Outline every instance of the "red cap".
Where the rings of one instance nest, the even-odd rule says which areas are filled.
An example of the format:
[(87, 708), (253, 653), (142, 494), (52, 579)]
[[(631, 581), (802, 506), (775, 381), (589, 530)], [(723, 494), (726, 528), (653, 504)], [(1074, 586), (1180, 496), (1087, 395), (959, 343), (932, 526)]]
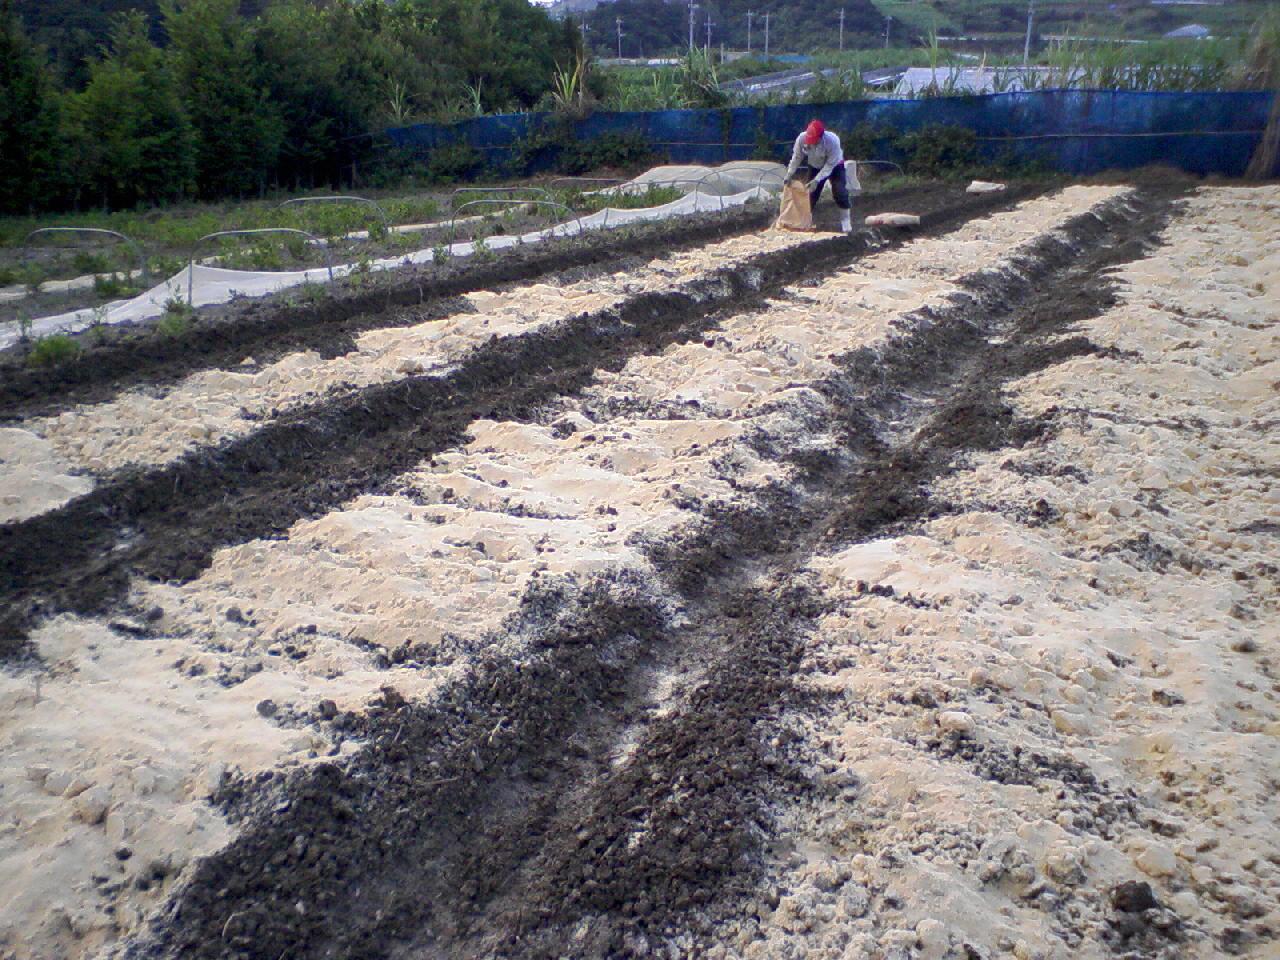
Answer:
[(822, 122), (818, 120), (814, 120), (808, 126), (806, 130), (805, 142), (810, 145), (817, 144), (821, 139), (825, 132), (825, 128)]

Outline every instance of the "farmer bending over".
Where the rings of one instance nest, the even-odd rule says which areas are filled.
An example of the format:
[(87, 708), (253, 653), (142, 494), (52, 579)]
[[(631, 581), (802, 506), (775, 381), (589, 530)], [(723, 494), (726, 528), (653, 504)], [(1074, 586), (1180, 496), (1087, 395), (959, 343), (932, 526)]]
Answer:
[[(822, 122), (814, 119), (796, 139), (787, 174), (788, 182), (800, 174), (809, 187), (811, 209), (816, 207), (824, 185), (830, 181), (835, 202), (841, 211), (841, 230), (848, 233), (851, 229), (849, 191), (840, 139), (833, 133), (827, 132)], [(854, 187), (855, 192), (860, 188), (855, 180)]]

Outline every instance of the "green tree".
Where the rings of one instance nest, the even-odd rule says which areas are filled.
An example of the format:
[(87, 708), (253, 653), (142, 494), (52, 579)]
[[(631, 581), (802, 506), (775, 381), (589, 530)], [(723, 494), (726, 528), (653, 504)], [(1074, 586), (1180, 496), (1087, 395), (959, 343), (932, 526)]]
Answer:
[(531, 108), (552, 86), (557, 65), (573, 64), (574, 56), (570, 32), (526, 0), (414, 0), (414, 6), (436, 24), (430, 33), (418, 37), (417, 55), (434, 58), (439, 66), (436, 81), (458, 97), (472, 96), (483, 113)]
[(409, 7), (338, 0), (323, 8), (299, 0), (273, 6), (255, 27), (255, 51), (268, 79), (271, 97), (285, 125), (277, 175), (280, 181), (307, 185), (336, 177), (347, 158), (350, 139), (386, 124), (406, 122), (437, 94), (430, 67), (418, 60), (406, 39), (430, 34), (434, 21), (418, 15)]
[(59, 179), (59, 148), (61, 133), (59, 102), (41, 51), (27, 38), (14, 12), (11, 0), (0, 0), (0, 210), (17, 212), (44, 208), (54, 201)]
[(256, 56), (250, 24), (240, 17), (236, 0), (167, 0), (162, 6), (165, 28), (171, 40), (178, 76), (185, 94), (186, 108), (196, 133), (196, 162), (198, 190), (206, 196), (242, 195), (263, 190), (274, 173), (284, 138), (285, 124), (274, 102)]
[(72, 156), (78, 185), (105, 206), (130, 206), (142, 201), (173, 201), (192, 190), (195, 171), (195, 137), (180, 97), (170, 59), (149, 41), (146, 19), (138, 12), (122, 15), (113, 29), (110, 50), (89, 64), (89, 82), (83, 93), (71, 95), (69, 104), (74, 133)]

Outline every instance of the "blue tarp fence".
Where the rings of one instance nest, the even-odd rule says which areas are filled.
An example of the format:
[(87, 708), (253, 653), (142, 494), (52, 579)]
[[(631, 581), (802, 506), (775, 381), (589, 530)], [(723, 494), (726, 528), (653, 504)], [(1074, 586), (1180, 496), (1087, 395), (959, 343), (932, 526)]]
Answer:
[[(792, 140), (811, 118), (819, 117), (828, 128), (847, 134), (864, 125), (902, 135), (935, 123), (963, 127), (976, 133), (980, 160), (1009, 162), (1036, 161), (1063, 172), (1082, 174), (1162, 163), (1196, 174), (1241, 176), (1266, 127), (1271, 92), (1142, 92), (1103, 90), (1052, 90), (905, 100), (864, 100), (827, 104), (633, 112), (601, 112), (572, 123), (572, 137), (581, 143), (608, 133), (639, 133), (673, 163), (713, 164), (750, 158), (767, 145), (783, 161)], [(464, 143), (483, 153), (491, 164), (505, 163), (518, 143), (554, 121), (553, 114), (533, 113), (485, 117), (449, 125), (423, 124), (387, 130), (392, 146), (422, 155), (451, 144)], [(882, 148), (892, 149), (886, 137)]]

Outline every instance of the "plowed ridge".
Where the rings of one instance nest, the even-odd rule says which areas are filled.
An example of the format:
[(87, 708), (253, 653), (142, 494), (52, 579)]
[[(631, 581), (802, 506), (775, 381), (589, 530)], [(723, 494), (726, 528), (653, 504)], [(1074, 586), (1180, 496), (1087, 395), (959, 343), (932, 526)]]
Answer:
[[(393, 493), (365, 496), (340, 511), (300, 524), (282, 541), (255, 541), (214, 554), (212, 568), (186, 587), (138, 586), (137, 607), (163, 611), (155, 625), (124, 621), (114, 631), (90, 621), (57, 620), (40, 629), (36, 644), (54, 664), (80, 665), (86, 679), (131, 676), (130, 687), (114, 689), (111, 704), (127, 731), (102, 727), (101, 697), (69, 674), (56, 698), (28, 690), (20, 677), (5, 692), (15, 710), (4, 776), (19, 796), (23, 828), (14, 832), (15, 911), (26, 916), (14, 933), (35, 956), (86, 949), (137, 927), (138, 912), (179, 882), (190, 856), (215, 849), (228, 839), (225, 823), (197, 813), (229, 761), (248, 772), (309, 755), (359, 750), (358, 741), (336, 729), (281, 728), (271, 719), (333, 700), (335, 709), (361, 711), (378, 687), (395, 686), (396, 696), (380, 695), (390, 711), (403, 695), (418, 700), (470, 675), (477, 651), (518, 659), (545, 626), (529, 625), (532, 608), (556, 604), (541, 583), (582, 582), (629, 567), (645, 586), (639, 593), (644, 623), (678, 629), (697, 561), (672, 568), (661, 544), (697, 541), (696, 525), (770, 501), (779, 487), (794, 487), (844, 443), (814, 382), (840, 374), (830, 355), (886, 337), (900, 312), (957, 291), (952, 281), (982, 265), (999, 274), (1002, 258), (1032, 256), (1022, 245), (1086, 209), (1116, 200), (1117, 190), (1077, 188), (974, 226), (953, 246), (930, 240), (784, 294), (763, 312), (728, 316), (698, 341), (622, 366), (575, 401), (555, 401), (524, 421), (475, 422), (470, 444), (392, 478)], [(57, 731), (64, 763), (40, 763), (37, 730)], [(53, 912), (40, 905), (46, 880), (78, 891)], [(73, 837), (64, 859), (39, 840), (55, 828)], [(618, 739), (609, 762), (625, 767), (639, 733)], [(244, 949), (232, 909), (225, 916), (228, 950)], [(952, 264), (924, 282), (916, 278), (948, 255)], [(99, 863), (104, 884), (83, 876), (87, 863)], [(137, 772), (143, 754), (154, 780)], [(500, 722), (488, 742), (502, 743)]]

